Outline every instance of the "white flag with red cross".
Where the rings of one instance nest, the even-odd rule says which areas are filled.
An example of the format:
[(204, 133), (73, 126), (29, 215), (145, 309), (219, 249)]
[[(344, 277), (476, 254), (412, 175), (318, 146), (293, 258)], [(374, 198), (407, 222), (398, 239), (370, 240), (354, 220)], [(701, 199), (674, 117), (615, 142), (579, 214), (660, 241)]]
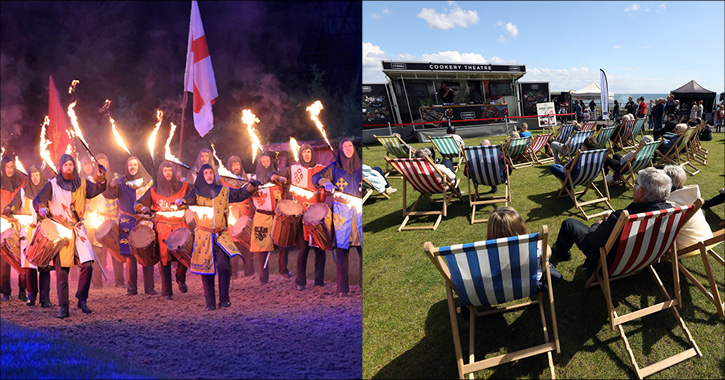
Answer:
[(194, 126), (202, 137), (213, 128), (213, 120), (212, 107), (218, 94), (213, 70), (197, 1), (192, 1), (191, 13), (186, 64), (184, 90), (193, 93), (193, 104)]

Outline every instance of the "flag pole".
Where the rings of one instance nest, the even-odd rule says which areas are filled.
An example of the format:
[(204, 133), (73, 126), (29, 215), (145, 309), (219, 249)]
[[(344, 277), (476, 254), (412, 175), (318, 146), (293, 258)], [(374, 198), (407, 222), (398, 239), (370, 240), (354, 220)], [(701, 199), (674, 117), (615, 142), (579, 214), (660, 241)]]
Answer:
[(181, 160), (182, 155), (183, 133), (184, 127), (185, 111), (187, 100), (187, 92), (185, 89), (183, 92), (182, 109), (180, 127), (180, 139), (178, 156)]

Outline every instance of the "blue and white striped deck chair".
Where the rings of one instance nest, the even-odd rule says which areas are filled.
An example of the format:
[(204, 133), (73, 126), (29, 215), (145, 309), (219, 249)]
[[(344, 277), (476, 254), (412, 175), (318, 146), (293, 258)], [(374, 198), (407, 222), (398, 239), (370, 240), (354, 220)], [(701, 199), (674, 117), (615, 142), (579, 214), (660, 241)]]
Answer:
[[(510, 173), (507, 165), (504, 165), (501, 147), (498, 145), (492, 145), (488, 146), (473, 146), (464, 148), (464, 158), (466, 162), (466, 166), (469, 200), (469, 204), (472, 208), (471, 219), (471, 224), (483, 222), (487, 222), (488, 218), (475, 220), (475, 216), (477, 206), (482, 205), (493, 204), (503, 202), (506, 207), (512, 198), (510, 188)], [(479, 185), (495, 187), (505, 184), (505, 194), (502, 196), (496, 196), (482, 197), (478, 190)], [(471, 191), (471, 182), (473, 182), (473, 191)]]
[(564, 124), (566, 125), (562, 125), (559, 131), (559, 135), (557, 137), (557, 141), (563, 144), (566, 144), (573, 133), (574, 129), (574, 125), (572, 124)]
[(461, 162), (461, 149), (457, 142), (453, 136), (431, 136), (429, 137), (435, 148), (440, 154), (442, 158), (446, 158), (450, 159), (453, 163), (454, 168), (454, 172), (458, 172)]
[(576, 152), (581, 149), (581, 147), (586, 139), (594, 133), (591, 129), (587, 131), (577, 131), (573, 133), (570, 139), (567, 144), (568, 149), (567, 156), (571, 159)]
[(596, 149), (603, 149), (607, 148), (608, 142), (611, 150), (611, 143), (610, 141), (613, 133), (616, 127), (612, 126), (612, 127), (603, 128), (598, 131), (596, 135), (597, 139), (597, 145)]
[[(560, 352), (560, 348), (550, 273), (545, 255), (538, 255), (537, 242), (546, 250), (548, 230), (545, 224), (540, 233), (448, 246), (437, 248), (430, 242), (424, 243), (424, 250), (445, 280), (447, 300), (457, 362), (459, 378), (463, 380), (468, 373), (471, 379), (474, 372), (524, 358), (542, 354), (547, 354), (552, 378), (555, 378), (552, 351)], [(545, 343), (521, 350), (486, 359), (476, 361), (474, 351), (475, 341), (475, 321), (477, 317), (513, 311), (538, 303), (545, 339)], [(453, 295), (454, 290), (458, 296), (462, 313), (469, 310), (469, 342), (468, 363), (464, 363), (457, 315)], [(537, 287), (537, 266), (542, 267), (542, 278), (548, 285), (548, 294), (553, 330), (553, 341), (550, 341), (542, 299), (544, 295)], [(476, 307), (490, 307), (529, 297), (533, 298), (527, 302), (504, 306), (482, 311)]]
[[(397, 133), (389, 136), (380, 136), (374, 135), (374, 136), (386, 150), (386, 157), (391, 158), (411, 158), (415, 150), (403, 140)], [(391, 172), (395, 168), (390, 168), (388, 163), (386, 160), (386, 166), (385, 177), (388, 178), (402, 179), (402, 176), (390, 177)]]
[[(604, 215), (609, 213), (609, 211), (605, 211), (592, 215), (587, 215), (582, 207), (602, 202), (604, 202), (612, 212), (614, 209), (610, 203), (610, 198), (605, 176), (603, 165), (608, 153), (608, 149), (597, 150), (579, 151), (574, 157), (571, 163), (570, 169), (564, 168), (566, 175), (565, 181), (561, 181), (562, 187), (558, 194), (558, 198), (562, 198), (566, 194), (573, 200), (577, 208), (584, 216), (588, 220), (592, 218)], [(599, 197), (593, 200), (580, 202), (577, 198), (577, 195), (584, 195), (591, 186), (596, 192)], [(600, 174), (604, 185), (606, 196), (595, 186), (594, 181)], [(576, 186), (586, 186), (583, 191), (576, 192)]]
[[(531, 159), (530, 155), (525, 154), (532, 139), (532, 135), (528, 137), (523, 137), (510, 139), (506, 144), (503, 149), (505, 156), (511, 160), (514, 169), (532, 166), (534, 162)], [(525, 161), (517, 164), (513, 164), (513, 158), (519, 157)]]

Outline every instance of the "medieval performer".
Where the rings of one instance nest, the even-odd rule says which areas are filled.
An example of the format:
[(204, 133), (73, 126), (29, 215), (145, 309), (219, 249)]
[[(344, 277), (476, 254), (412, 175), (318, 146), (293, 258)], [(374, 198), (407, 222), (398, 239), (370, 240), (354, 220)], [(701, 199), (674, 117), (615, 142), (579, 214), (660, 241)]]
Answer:
[[(9, 206), (15, 196), (25, 186), (26, 180), (22, 178), (15, 166), (14, 159), (9, 156), (3, 156), (0, 162), (0, 210), (5, 211), (6, 206)], [(11, 293), (12, 293), (10, 282), (10, 265), (4, 258), (0, 258), (0, 293), (2, 293), (1, 301), (8, 301), (12, 299)], [(18, 275), (18, 281), (19, 291), (18, 298), (24, 301), (27, 300), (25, 278), (24, 276)], [(13, 228), (19, 231), (20, 227), (18, 224), (13, 224)]]
[[(115, 192), (108, 185), (106, 191), (100, 195), (90, 200), (92, 209), (96, 211), (98, 217), (101, 223), (111, 219), (117, 226), (119, 221), (118, 199), (111, 199), (109, 196)], [(125, 288), (124, 273), (124, 264), (127, 259), (118, 252), (112, 252), (110, 248), (106, 248), (100, 255), (105, 256), (110, 255), (114, 274), (114, 286), (117, 288)], [(109, 183), (114, 180), (121, 177), (118, 173), (112, 171), (107, 156), (102, 153), (96, 155), (97, 162), (105, 167), (107, 171), (107, 176)], [(101, 244), (93, 238), (91, 239), (95, 241), (94, 245)], [(103, 262), (104, 259), (99, 256), (99, 261)]]
[[(191, 168), (187, 174), (185, 181), (190, 185), (194, 184), (199, 174), (201, 166), (207, 164), (213, 167), (216, 173), (217, 168), (213, 159), (212, 158), (212, 152), (209, 148), (204, 148), (200, 150), (200, 151), (193, 166)], [(217, 183), (218, 183), (218, 178), (216, 179)]]
[[(266, 284), (269, 279), (269, 270), (267, 266), (267, 261), (271, 253), (274, 249), (274, 244), (271, 235), (275, 208), (278, 201), (282, 199), (283, 194), (283, 190), (281, 186), (271, 181), (276, 171), (276, 160), (273, 153), (269, 152), (264, 152), (257, 159), (256, 165), (255, 180), (263, 184), (252, 197), (255, 208), (250, 246), (250, 251), (255, 254), (258, 264), (259, 279), (262, 284)], [(288, 272), (284, 259), (280, 254), (279, 265), (280, 273)]]
[[(235, 255), (231, 260), (231, 271), (233, 279), (237, 277), (240, 261), (243, 267), (245, 277), (254, 275), (254, 265), (253, 256), (250, 252), (248, 246), (237, 240), (232, 236), (238, 249), (241, 253), (241, 257)], [(230, 228), (233, 227), (232, 220), (245, 226), (251, 224), (254, 213), (254, 207), (251, 197), (242, 202), (230, 204), (229, 209), (229, 214)], [(240, 156), (233, 155), (228, 158), (227, 167), (232, 173), (247, 180), (248, 176), (243, 167)], [(220, 177), (221, 184), (232, 189), (238, 189), (245, 185), (248, 181), (231, 178)]]

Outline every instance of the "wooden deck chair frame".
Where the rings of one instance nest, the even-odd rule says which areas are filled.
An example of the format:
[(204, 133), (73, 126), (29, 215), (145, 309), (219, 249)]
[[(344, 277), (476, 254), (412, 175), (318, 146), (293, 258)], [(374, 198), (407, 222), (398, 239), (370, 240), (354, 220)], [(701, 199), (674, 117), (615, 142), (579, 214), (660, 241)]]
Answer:
[(703, 124), (695, 126), (696, 127), (688, 143), (687, 151), (690, 159), (698, 162), (703, 165), (707, 165), (707, 151), (703, 149), (701, 143), (699, 139), (699, 135), (705, 125)]
[[(395, 134), (387, 136), (380, 136), (374, 135), (374, 138), (379, 141), (386, 151), (386, 157), (390, 157), (391, 154), (397, 158), (411, 158), (415, 149), (402, 140), (399, 135)], [(393, 139), (397, 142), (397, 146), (400, 147), (402, 153), (402, 146), (408, 147), (408, 154), (402, 156), (390, 151), (387, 144), (385, 143), (384, 139)], [(389, 168), (389, 163), (386, 159), (386, 167), (384, 177), (392, 179), (403, 179), (402, 175), (393, 177), (389, 176), (393, 173), (394, 168)]]
[(481, 223), (487, 222), (489, 218), (481, 219), (475, 219), (476, 209), (479, 206), (500, 203), (504, 203), (505, 207), (512, 201), (512, 194), (510, 188), (510, 174), (508, 166), (502, 162), (505, 181), (505, 195), (482, 197), (478, 190), (478, 186), (489, 186), (484, 184), (476, 184), (474, 181), (473, 192), (471, 188), (471, 183), (473, 180), (473, 175), (470, 171), (472, 165), (466, 153), (467, 151), (481, 148), (479, 147), (465, 147), (463, 158), (466, 165), (465, 168), (467, 175), (467, 187), (469, 199), (469, 206), (472, 208), (470, 224)]
[(641, 135), (642, 137), (644, 134), (643, 129), (645, 119), (641, 118), (635, 119), (635, 122), (631, 134), (627, 140), (627, 144), (622, 146), (622, 149), (626, 151), (627, 150), (636, 149), (640, 141), (636, 138)]
[[(626, 272), (616, 275), (618, 269), (616, 260), (613, 266), (614, 268), (611, 275), (607, 262), (607, 256), (615, 243), (620, 240), (623, 231), (627, 227), (629, 231), (638, 231), (628, 225), (630, 217), (628, 210), (623, 210), (605, 246), (600, 248), (600, 255), (595, 271), (585, 284), (587, 289), (595, 285), (599, 285), (605, 297), (611, 329), (618, 331), (627, 351), (629, 359), (638, 378), (643, 378), (679, 363), (696, 355), (702, 358), (702, 354), (684, 322), (677, 310), (681, 305), (678, 264), (678, 254), (674, 240), (681, 226), (687, 222), (702, 205), (702, 199), (698, 199), (693, 205), (655, 212), (665, 214), (669, 211), (678, 210), (685, 213), (679, 226), (668, 235), (665, 230), (661, 233), (657, 244), (665, 245), (669, 242), (672, 248), (664, 247), (664, 252), (669, 251), (669, 258), (672, 262), (675, 300), (671, 298), (653, 266), (658, 258), (654, 256), (658, 253), (643, 244), (639, 254), (643, 251), (648, 255), (644, 259), (630, 258), (628, 262), (642, 262), (634, 267), (635, 271)], [(643, 368), (639, 368), (623, 328), (622, 324), (669, 308), (673, 313), (692, 348)], [(649, 270), (666, 301), (620, 316), (615, 310), (612, 300), (610, 283), (639, 273), (645, 269)], [(642, 213), (637, 216), (644, 216), (652, 213)], [(662, 257), (668, 254), (662, 252)], [(635, 235), (642, 236), (641, 232)], [(618, 245), (624, 244), (620, 241)]]
[[(427, 192), (420, 191), (415, 188), (415, 182), (409, 180), (405, 174), (403, 174), (403, 215), (404, 219), (401, 225), (398, 229), (398, 232), (409, 230), (421, 230), (430, 229), (435, 231), (443, 217), (447, 216), (447, 210), (448, 206), (452, 201), (453, 195), (460, 199), (459, 200), (463, 201), (462, 196), (458, 188), (454, 186), (436, 165), (428, 155), (423, 159), (418, 159), (414, 158), (408, 159), (392, 159), (384, 157), (393, 165), (399, 161), (417, 161), (422, 160), (439, 175), (442, 179), (445, 189), (440, 193), (444, 197), (440, 200), (433, 200)], [(423, 226), (405, 227), (409, 221), (411, 216), (429, 216), (432, 215), (438, 215), (437, 219), (433, 225)], [(442, 203), (442, 211), (415, 211), (419, 203), (422, 198), (425, 198), (432, 203)], [(407, 210), (407, 182), (411, 182), (415, 190), (420, 193), (410, 210)]]
[[(449, 158), (453, 163), (454, 173), (457, 173), (461, 164), (462, 149), (454, 137), (450, 136), (429, 136), (429, 138), (440, 155), (442, 159), (445, 158)], [(457, 154), (444, 153), (444, 150), (447, 151), (449, 147), (442, 145), (447, 143), (451, 143), (458, 148)]]
[[(690, 155), (688, 151), (688, 144), (690, 137), (697, 127), (688, 127), (688, 129), (668, 151), (663, 154), (660, 150), (655, 151), (660, 158), (657, 163), (658, 166), (669, 164), (676, 165), (681, 165), (687, 173), (693, 176), (701, 172), (701, 170), (694, 166), (690, 161)], [(686, 152), (681, 153), (682, 149)], [(693, 170), (688, 170), (688, 167)]]
[(569, 140), (566, 144), (567, 150), (566, 155), (565, 153), (566, 158), (570, 160), (576, 152), (578, 152), (586, 139), (594, 134), (594, 131), (585, 131), (582, 130), (578, 131), (574, 131), (571, 136)]
[[(584, 216), (587, 220), (607, 214), (611, 212), (606, 210), (596, 214), (591, 215), (587, 215), (582, 207), (603, 202), (604, 202), (611, 211), (615, 210), (610, 203), (610, 196), (606, 179), (605, 178), (605, 172), (602, 160), (602, 166), (597, 172), (598, 174), (590, 181), (586, 185), (584, 190), (576, 192), (576, 186), (572, 177), (572, 171), (564, 168), (566, 175), (565, 180), (559, 180), (562, 186), (558, 193), (558, 199), (567, 195), (572, 199), (576, 207)], [(590, 188), (593, 188), (599, 197), (592, 200), (580, 202), (576, 196), (583, 196)], [(604, 150), (594, 150), (583, 152), (580, 149), (572, 160), (571, 168), (576, 168), (582, 154), (591, 154), (595, 152), (599, 152)], [(606, 196), (602, 193), (594, 183), (594, 182), (600, 174), (604, 184)], [(583, 183), (578, 185), (584, 185)]]
[(631, 138), (634, 127), (636, 120), (624, 120), (621, 125), (619, 132), (615, 137), (615, 139), (612, 145), (618, 148), (623, 150), (626, 145)]
[[(549, 140), (554, 133), (547, 133), (545, 134), (537, 135), (535, 139), (528, 146), (525, 155), (529, 156), (531, 161), (535, 162), (537, 164), (547, 164), (554, 161), (554, 157), (546, 153), (545, 147), (549, 145)], [(536, 154), (541, 153), (545, 158), (540, 159)]]
[[(503, 148), (504, 155), (510, 159), (514, 169), (520, 169), (520, 168), (533, 166), (534, 161), (532, 161), (530, 156), (526, 154), (528, 150), (532, 140), (533, 135), (528, 137), (523, 137), (511, 139), (507, 141)], [(513, 162), (513, 157), (518, 156), (522, 157), (527, 161), (517, 164)], [(513, 144), (515, 148), (510, 148)], [(522, 141), (526, 141), (525, 145)]]
[[(554, 369), (552, 352), (560, 353), (560, 347), (551, 277), (545, 253), (541, 255), (541, 261), (542, 275), (548, 286), (548, 298), (552, 321), (553, 341), (550, 341), (542, 299), (545, 295), (541, 292), (530, 296), (533, 300), (519, 304), (503, 306), (484, 311), (479, 310), (475, 307), (470, 305), (462, 306), (470, 310), (468, 363), (464, 362), (462, 347), (454, 296), (455, 288), (447, 262), (440, 254), (440, 249), (428, 241), (424, 245), (424, 249), (429, 258), (443, 277), (446, 285), (446, 294), (459, 378), (464, 380), (467, 376), (473, 380), (473, 373), (480, 370), (538, 355), (546, 354), (552, 379), (556, 378)], [(489, 315), (517, 311), (524, 307), (537, 305), (540, 312), (545, 343), (486, 359), (476, 360), (474, 351), (475, 343), (475, 323), (477, 318)], [(541, 247), (547, 247), (548, 229), (545, 224), (538, 238), (542, 243)]]
[(595, 121), (588, 121), (586, 122), (585, 122), (580, 131), (593, 131), (596, 126), (597, 122)]
[[(712, 238), (697, 243), (677, 251), (678, 259), (678, 268), (705, 296), (715, 306), (717, 313), (721, 318), (725, 316), (725, 304), (721, 297), (714, 277), (712, 271), (708, 255), (712, 257), (717, 262), (725, 267), (725, 260), (716, 253), (713, 249), (715, 246), (725, 241), (725, 229), (720, 229), (714, 233)], [(683, 265), (682, 260), (690, 257), (700, 256), (704, 265), (710, 288), (709, 290), (693, 276), (691, 272)]]
[[(374, 187), (370, 181), (367, 178), (363, 177), (362, 179), (363, 185), (364, 191), (365, 189), (365, 194), (363, 197), (363, 203), (375, 192)], [(382, 192), (378, 194), (381, 194), (385, 199), (390, 199), (390, 196), (384, 192)]]
[[(622, 165), (619, 170), (621, 181), (633, 190), (637, 172), (647, 167), (653, 166), (653, 160), (658, 148), (662, 141), (660, 138), (659, 140), (648, 143), (644, 146), (639, 146), (635, 152), (626, 163)], [(649, 158), (646, 164), (642, 160), (647, 158), (639, 156), (641, 152), (646, 152), (645, 148), (649, 149), (653, 149), (651, 153), (649, 153)]]
[[(612, 127), (601, 128), (598, 132), (597, 130), (594, 135), (597, 139), (597, 144), (598, 144), (596, 149), (602, 149), (609, 148), (613, 152), (613, 148), (611, 142), (611, 137), (616, 127), (612, 126)], [(609, 143), (609, 147), (607, 146)]]

